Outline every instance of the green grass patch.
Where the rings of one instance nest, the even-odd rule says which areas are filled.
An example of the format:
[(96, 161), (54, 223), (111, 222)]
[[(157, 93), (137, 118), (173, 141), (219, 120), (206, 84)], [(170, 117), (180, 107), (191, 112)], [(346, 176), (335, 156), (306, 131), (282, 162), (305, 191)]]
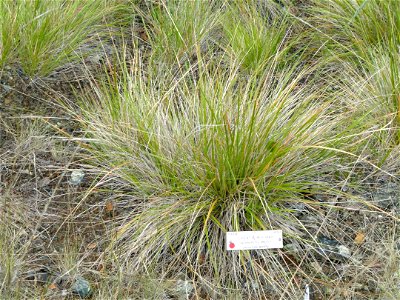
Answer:
[(92, 1), (88, 0), (66, 1), (56, 0), (52, 1), (36, 0), (18, 1), (1, 1), (0, 6), (0, 66), (12, 63), (20, 63), (25, 73), (31, 76), (36, 75), (44, 76), (50, 73), (67, 62), (76, 61), (82, 56), (78, 51), (79, 47), (88, 42), (91, 34), (94, 38), (106, 16), (114, 11), (115, 7), (114, 1)]

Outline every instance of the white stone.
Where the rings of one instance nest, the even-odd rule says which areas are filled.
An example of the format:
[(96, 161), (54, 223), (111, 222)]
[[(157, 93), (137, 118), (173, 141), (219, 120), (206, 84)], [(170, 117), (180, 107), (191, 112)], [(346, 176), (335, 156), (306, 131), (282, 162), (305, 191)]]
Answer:
[(85, 173), (81, 170), (75, 170), (71, 172), (70, 176), (70, 180), (69, 182), (73, 185), (79, 185), (82, 181), (85, 175)]
[(351, 250), (346, 247), (342, 245), (340, 245), (336, 248), (338, 249), (338, 253), (343, 257), (348, 258), (350, 258), (351, 254)]
[(190, 295), (192, 292), (194, 288), (192, 283), (190, 281), (186, 280), (178, 280), (176, 284), (176, 292), (181, 295)]

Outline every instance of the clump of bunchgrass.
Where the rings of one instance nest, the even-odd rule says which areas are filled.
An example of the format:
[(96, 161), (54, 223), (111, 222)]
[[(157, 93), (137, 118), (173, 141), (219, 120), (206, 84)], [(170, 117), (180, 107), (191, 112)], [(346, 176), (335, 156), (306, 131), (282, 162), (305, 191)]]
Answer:
[(114, 10), (115, 4), (111, 1), (89, 1), (85, 0), (67, 1), (56, 0), (52, 1), (36, 0), (26, 1), (1, 1), (0, 6), (0, 65), (12, 63), (19, 63), (27, 75), (47, 75), (55, 69), (70, 61), (77, 60), (82, 56), (77, 53), (78, 48), (89, 40), (89, 35), (96, 33), (102, 23), (105, 16)]
[[(399, 48), (393, 47), (391, 48), (385, 48), (375, 52), (371, 57), (369, 66), (365, 68), (365, 76), (367, 79), (366, 90), (370, 100), (368, 104), (372, 113), (377, 118), (383, 119), (383, 124), (392, 128), (392, 132), (394, 136), (394, 141), (398, 144), (400, 141), (400, 61), (399, 57), (400, 53)], [(389, 49), (392, 51), (387, 51)]]
[(9, 8), (10, 3), (7, 4), (7, 1), (2, 1), (0, 4), (0, 64), (0, 68), (7, 62), (11, 60), (15, 50), (15, 46), (13, 42), (14, 37), (17, 33), (16, 19), (14, 15)]
[(380, 1), (378, 0), (345, 0), (341, 1), (333, 0), (316, 0), (310, 8), (315, 22), (315, 28), (323, 35), (317, 35), (324, 43), (323, 48), (331, 49), (325, 54), (335, 57), (339, 56), (348, 58), (360, 66), (369, 61), (370, 56), (376, 48), (390, 49), (392, 45), (400, 45), (400, 20), (398, 17), (400, 13), (400, 7), (397, 0)]
[(240, 62), (243, 68), (252, 71), (263, 67), (268, 63), (276, 63), (271, 60), (286, 61), (287, 63), (288, 58), (287, 54), (290, 49), (289, 39), (291, 28), (291, 24), (287, 15), (284, 10), (274, 3), (268, 3), (265, 7), (251, 3), (234, 2), (227, 7), (224, 15), (220, 20), (226, 40), (221, 46), (236, 60)]
[[(400, 86), (399, 59), (392, 53), (381, 50), (375, 52), (370, 58), (370, 62), (362, 68), (356, 68), (352, 63), (342, 62), (342, 75), (338, 81), (339, 92), (337, 92), (337, 98), (341, 99), (341, 105), (344, 110), (351, 111), (352, 122), (357, 121), (357, 126), (356, 130), (359, 134), (369, 145), (366, 152), (373, 156), (369, 158), (380, 166), (390, 156), (397, 156), (396, 153), (399, 144), (400, 112), (399, 108)], [(395, 172), (395, 167), (390, 167), (391, 172)], [(392, 161), (395, 165), (399, 164), (396, 161)]]
[[(50, 126), (64, 134), (62, 141), (77, 142), (85, 149), (84, 158), (94, 166), (89, 173), (100, 173), (84, 196), (75, 202), (77, 194), (84, 186), (72, 186), (62, 174), (45, 204), (34, 226), (21, 225), (22, 213), (14, 214), (0, 236), (0, 250), (8, 243), (10, 251), (5, 250), (0, 265), (14, 266), (11, 278), (16, 278), (22, 261), (29, 270), (28, 254), (37, 236), (48, 233), (57, 225), (50, 247), (58, 250), (51, 254), (58, 279), (67, 278), (66, 287), (82, 274), (94, 285), (93, 298), (164, 298), (176, 295), (177, 283), (182, 281), (195, 287), (183, 297), (300, 299), (304, 297), (304, 286), (309, 285), (324, 298), (335, 297), (368, 296), (382, 288), (388, 297), (399, 293), (383, 282), (398, 283), (396, 232), (388, 238), (386, 227), (396, 227), (385, 219), (393, 214), (366, 200), (367, 195), (358, 189), (379, 169), (369, 159), (386, 148), (395, 149), (390, 142), (396, 132), (396, 97), (398, 93), (397, 48), (386, 56), (384, 47), (371, 48), (362, 68), (351, 59), (346, 70), (340, 69), (341, 78), (329, 73), (319, 61), (313, 61), (316, 67), (305, 67), (301, 56), (298, 62), (285, 59), (290, 48), (286, 43), (290, 24), (272, 1), (262, 2), (274, 8), (268, 18), (250, 4), (237, 1), (218, 7), (200, 1), (188, 2), (141, 3), (150, 7), (148, 20), (143, 14), (147, 33), (141, 37), (149, 46), (135, 52), (132, 60), (122, 49), (120, 59), (107, 61), (104, 76), (88, 74), (92, 84), (78, 104), (73, 98), (75, 114), (87, 136), (74, 132), (70, 135), (56, 124)], [(17, 123), (10, 134), (18, 146), (5, 152), (12, 157), (5, 167), (14, 169), (19, 179), (37, 174), (32, 190), (39, 198), (49, 191), (40, 188), (40, 174), (69, 171), (68, 166), (37, 166), (49, 158), (48, 154), (35, 152), (43, 147), (43, 139), (50, 134), (39, 122), (30, 127), (28, 122)], [(285, 249), (225, 252), (225, 232), (229, 231), (283, 229)], [(231, 13), (232, 20), (247, 20), (235, 25), (223, 23), (227, 40), (220, 38), (218, 51), (206, 47), (222, 8), (225, 18)], [(322, 249), (321, 235), (348, 248), (345, 257), (336, 256), (334, 262)], [(39, 298), (27, 289), (19, 293), (6, 279), (7, 296)], [(83, 237), (71, 238), (75, 231), (65, 230), (70, 223), (79, 224), (79, 231), (95, 242), (86, 245)], [(30, 237), (21, 252), (19, 234), (21, 227), (32, 229)], [(67, 184), (66, 201), (54, 201), (57, 190)], [(372, 293), (364, 291), (366, 279), (379, 286)], [(78, 158), (61, 147), (62, 156), (70, 161)], [(7, 211), (15, 207), (15, 198), (7, 197)], [(391, 240), (384, 252), (381, 247), (381, 236)], [(91, 205), (86, 202), (92, 192), (100, 192)], [(354, 242), (361, 229), (366, 241)], [(97, 235), (98, 226), (109, 229), (105, 234)], [(30, 205), (41, 208), (41, 201), (35, 199)], [(384, 229), (365, 228), (371, 222)], [(61, 248), (56, 238), (64, 234)], [(358, 60), (361, 55), (354, 50), (353, 56)], [(257, 30), (265, 34), (274, 33), (266, 39)], [(336, 41), (335, 51), (343, 50)], [(17, 180), (9, 189), (18, 188)], [(385, 170), (385, 176), (396, 177)], [(86, 176), (86, 184), (94, 177)], [(246, 39), (249, 32), (254, 40)], [(81, 227), (83, 217), (87, 226)]]
[(368, 148), (373, 160), (380, 164), (395, 150), (399, 142), (399, 90), (400, 78), (399, 67), (400, 23), (398, 16), (400, 7), (397, 1), (378, 1), (346, 0), (342, 1), (324, 0), (322, 1), (314, 1), (307, 11), (311, 13), (309, 17), (314, 44), (320, 45), (319, 51), (327, 69), (326, 74), (331, 74), (334, 81), (338, 81), (338, 93), (342, 93), (342, 108), (352, 110), (359, 123), (359, 133), (369, 133)]
[(173, 64), (180, 66), (187, 63), (193, 54), (195, 54), (198, 47), (205, 49), (210, 42), (210, 35), (220, 15), (218, 3), (215, 1), (207, 2), (199, 0), (191, 1), (178, 1), (174, 0), (157, 3), (148, 3), (146, 9), (137, 9), (144, 21), (147, 38), (152, 50), (151, 60), (155, 65), (156, 69), (165, 64), (170, 68)]
[[(259, 251), (255, 257), (251, 252), (227, 253), (224, 248), (224, 235), (225, 231), (284, 229), (286, 238), (314, 244), (315, 240), (300, 221), (291, 214), (294, 203), (312, 201), (304, 199), (304, 194), (323, 190), (324, 194), (336, 194), (335, 187), (324, 184), (324, 178), (333, 172), (335, 158), (335, 128), (339, 128), (341, 116), (331, 116), (330, 103), (321, 98), (323, 86), (305, 87), (304, 82), (312, 70), (287, 65), (278, 69), (275, 64), (246, 78), (240, 73), (240, 64), (232, 64), (228, 70), (212, 62), (198, 64), (198, 77), (192, 79), (187, 73), (174, 81), (165, 76), (149, 77), (138, 53), (127, 65), (124, 59), (115, 65), (110, 61), (107, 68), (119, 69), (120, 75), (110, 71), (111, 76), (93, 82), (93, 92), (81, 100), (81, 120), (92, 142), (89, 149), (99, 165), (112, 171), (108, 174), (121, 178), (130, 189), (130, 201), (126, 202), (128, 215), (120, 224), (113, 245), (118, 253), (134, 270), (163, 272), (167, 276), (182, 271), (216, 293), (225, 293), (222, 288), (241, 289), (246, 282), (245, 294), (282, 293), (290, 297), (299, 291), (290, 279), (297, 271), (282, 263), (283, 257), (279, 251)], [(251, 282), (262, 287), (257, 290)]]

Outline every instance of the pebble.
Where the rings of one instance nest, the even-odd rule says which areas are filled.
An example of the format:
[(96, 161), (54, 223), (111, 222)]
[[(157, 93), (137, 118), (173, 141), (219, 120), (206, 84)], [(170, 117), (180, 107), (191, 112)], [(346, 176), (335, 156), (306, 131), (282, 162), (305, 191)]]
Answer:
[(80, 297), (82, 298), (86, 298), (90, 296), (92, 292), (91, 287), (89, 282), (81, 276), (78, 276), (75, 281), (72, 285), (71, 287), (72, 293), (76, 294)]
[(27, 276), (26, 279), (34, 282), (40, 284), (44, 284), (48, 282), (50, 277), (49, 271), (47, 268), (43, 267), (35, 270), (31, 270), (27, 272)]
[(69, 182), (73, 185), (79, 185), (82, 181), (85, 175), (85, 173), (81, 170), (75, 170), (70, 173), (70, 178)]
[(351, 253), (350, 249), (349, 249), (345, 246), (344, 245), (340, 245), (337, 247), (338, 253), (339, 255), (347, 259), (351, 257)]
[(397, 206), (399, 202), (399, 194), (400, 186), (397, 184), (393, 182), (389, 182), (385, 184), (384, 184), (377, 190), (372, 193), (372, 198), (376, 205), (383, 209), (388, 210), (393, 207)]
[(0, 85), (4, 91), (1, 95), (0, 93), (1, 96), (3, 96), (7, 94), (11, 91), (12, 91), (12, 87), (8, 85), (4, 84), (0, 84)]
[(283, 248), (286, 252), (292, 255), (298, 255), (301, 251), (300, 246), (296, 244), (292, 243), (288, 243), (290, 244), (285, 244)]
[(350, 249), (345, 246), (340, 244), (337, 240), (330, 239), (324, 236), (319, 236), (318, 239), (319, 244), (318, 251), (324, 256), (329, 258), (330, 259), (335, 260), (342, 261), (351, 257), (351, 253)]
[(179, 280), (176, 282), (175, 291), (175, 292), (179, 299), (187, 299), (193, 291), (194, 289), (193, 284), (188, 280)]

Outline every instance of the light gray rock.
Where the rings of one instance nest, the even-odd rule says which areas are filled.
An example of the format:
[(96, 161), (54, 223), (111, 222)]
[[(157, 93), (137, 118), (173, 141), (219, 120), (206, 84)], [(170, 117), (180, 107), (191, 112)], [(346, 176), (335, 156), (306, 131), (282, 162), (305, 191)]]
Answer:
[(82, 181), (85, 175), (84, 171), (80, 170), (75, 170), (71, 172), (70, 177), (70, 181), (69, 179), (70, 184), (75, 185), (79, 185)]
[(175, 283), (174, 293), (177, 298), (178, 296), (178, 299), (188, 299), (192, 293), (194, 289), (193, 284), (188, 280), (177, 280), (176, 285)]
[(338, 247), (337, 245), (337, 251), (340, 256), (347, 259), (351, 257), (351, 253), (350, 249), (343, 245), (339, 245)]

